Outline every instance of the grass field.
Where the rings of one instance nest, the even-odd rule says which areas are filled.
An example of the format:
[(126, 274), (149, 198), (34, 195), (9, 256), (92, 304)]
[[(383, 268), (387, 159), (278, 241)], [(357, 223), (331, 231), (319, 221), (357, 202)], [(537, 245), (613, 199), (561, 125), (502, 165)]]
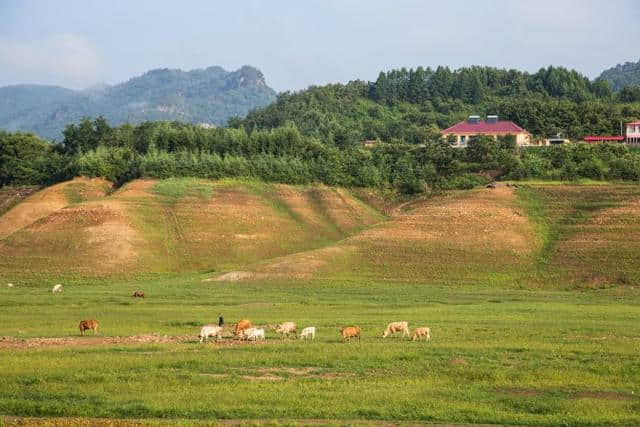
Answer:
[[(265, 186), (260, 184), (165, 181), (122, 189), (111, 197), (136, 200), (133, 227), (149, 240), (162, 229), (193, 236), (202, 218), (189, 211), (200, 205), (215, 210), (229, 205), (228, 196), (239, 209), (236, 218), (227, 211), (228, 223), (203, 222), (210, 239), (258, 210), (272, 215), (269, 225), (279, 218), (293, 218), (277, 225), (289, 243), (256, 243), (216, 271), (193, 271), (194, 261), (183, 261), (152, 276), (73, 277), (64, 281), (64, 292), (54, 295), (49, 291), (54, 280), (32, 267), (16, 279), (7, 268), (0, 271), (0, 412), (8, 424), (26, 416), (64, 424), (76, 416), (90, 423), (102, 418), (186, 423), (217, 420), (259, 423), (312, 422), (334, 424), (399, 422), (472, 423), (531, 425), (640, 425), (640, 296), (636, 208), (640, 189), (622, 185), (529, 185), (516, 189), (476, 190), (417, 200), (389, 209), (386, 222), (372, 207), (340, 190)], [(281, 340), (270, 330), (266, 343), (240, 343), (228, 337), (219, 343), (197, 343), (200, 325), (215, 322), (221, 312), (229, 324), (245, 317), (262, 326), (289, 320), (319, 328), (315, 342)], [(386, 322), (408, 320), (411, 327), (430, 326), (432, 342), (414, 342), (399, 338), (380, 338)], [(189, 248), (189, 238), (176, 242), (175, 253), (206, 260), (202, 244)], [(101, 323), (99, 336), (79, 337), (78, 321), (96, 317)], [(363, 328), (362, 340), (342, 344), (338, 327), (354, 324)], [(72, 210), (95, 202), (76, 189), (67, 191)], [(207, 281), (236, 269), (252, 274), (239, 281)], [(173, 226), (164, 217), (152, 218), (158, 203), (175, 213)], [(231, 231), (236, 234), (256, 234), (261, 229), (248, 222)], [(137, 288), (145, 291), (147, 299), (135, 299), (130, 296)], [(306, 235), (318, 237), (306, 247)], [(242, 253), (254, 254), (242, 264)]]
[[(135, 418), (246, 418), (261, 419), (286, 418), (399, 420), (552, 425), (565, 424), (640, 423), (640, 365), (638, 355), (640, 344), (640, 296), (634, 291), (607, 290), (568, 292), (497, 290), (490, 287), (438, 287), (402, 284), (277, 283), (203, 284), (197, 276), (140, 284), (148, 294), (145, 300), (131, 298), (132, 283), (69, 286), (55, 298), (42, 288), (3, 289), (0, 335), (28, 338), (77, 336), (77, 321), (82, 318), (99, 318), (103, 336), (143, 336), (150, 333), (174, 336), (192, 335), (179, 342), (79, 346), (75, 344), (23, 348), (12, 346), (0, 351), (0, 412), (9, 415), (48, 417), (61, 416)], [(280, 341), (272, 331), (266, 344), (227, 345), (195, 343), (199, 325), (214, 321), (220, 311), (229, 322), (247, 317), (259, 325), (294, 319), (300, 326), (315, 325), (319, 330), (316, 342)], [(434, 339), (429, 343), (379, 337), (387, 320), (408, 320), (412, 326), (429, 325)], [(338, 326), (356, 324), (364, 329), (363, 341), (341, 344)]]

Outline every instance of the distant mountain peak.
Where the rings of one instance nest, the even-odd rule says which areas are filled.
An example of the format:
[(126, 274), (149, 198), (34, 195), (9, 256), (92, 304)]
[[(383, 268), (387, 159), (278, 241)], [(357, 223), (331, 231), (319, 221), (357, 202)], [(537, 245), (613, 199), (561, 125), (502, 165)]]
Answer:
[(614, 90), (618, 91), (626, 86), (633, 85), (640, 85), (640, 58), (637, 62), (626, 62), (623, 64), (617, 64), (616, 66), (603, 71), (599, 77), (609, 82)]
[(196, 123), (205, 123), (217, 126), (225, 124), (230, 117), (244, 117), (248, 111), (266, 106), (276, 100), (276, 92), (267, 86), (263, 73), (255, 67), (245, 65), (234, 71), (227, 71), (219, 65), (185, 71), (179, 69), (159, 68), (147, 71), (124, 82), (111, 86), (104, 84), (95, 85), (80, 91), (51, 86), (25, 85), (0, 88), (0, 129), (32, 131), (49, 139), (60, 139), (62, 131), (67, 124), (78, 121), (84, 117), (104, 116), (111, 124), (118, 125), (126, 122), (137, 123), (148, 120), (178, 120)]

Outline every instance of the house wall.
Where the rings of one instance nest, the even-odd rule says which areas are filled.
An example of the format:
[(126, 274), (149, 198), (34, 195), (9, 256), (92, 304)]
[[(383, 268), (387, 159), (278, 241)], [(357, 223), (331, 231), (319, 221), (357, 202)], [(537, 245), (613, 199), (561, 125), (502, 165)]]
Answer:
[(525, 146), (530, 145), (531, 141), (531, 137), (529, 134), (525, 133), (520, 133), (516, 135), (516, 144), (519, 146)]
[[(515, 135), (516, 141), (516, 146), (526, 146), (531, 145), (531, 135), (525, 132), (521, 132), (516, 134), (510, 133), (483, 133), (483, 135), (492, 136), (495, 140), (499, 136), (510, 135), (508, 134)], [(452, 133), (450, 134), (442, 134), (446, 138), (450, 135), (455, 135), (456, 139), (455, 146), (459, 147), (463, 147), (467, 146), (469, 139), (478, 133), (472, 133), (458, 134)]]

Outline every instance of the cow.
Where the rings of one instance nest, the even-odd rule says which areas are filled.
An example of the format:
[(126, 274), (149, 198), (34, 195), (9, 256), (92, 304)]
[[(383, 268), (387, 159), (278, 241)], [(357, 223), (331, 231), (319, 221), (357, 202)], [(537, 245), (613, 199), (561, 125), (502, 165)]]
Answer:
[(251, 321), (247, 319), (243, 319), (238, 322), (235, 327), (234, 335), (239, 338), (243, 338), (244, 336), (244, 331), (252, 327)]
[(286, 334), (287, 338), (289, 338), (290, 334), (294, 334), (297, 338), (297, 334), (296, 329), (297, 327), (295, 322), (285, 322), (276, 326), (275, 332), (282, 335), (283, 340)]
[(14, 286), (14, 284), (12, 283), (8, 283), (7, 286), (9, 288), (13, 288)]
[(99, 324), (97, 320), (93, 319), (88, 319), (90, 320), (82, 320), (79, 324), (79, 328), (82, 336), (84, 336), (84, 331), (87, 330), (93, 330), (95, 336), (97, 332)]
[(359, 341), (360, 339), (361, 330), (359, 327), (351, 326), (349, 327), (345, 327), (340, 330), (342, 335), (343, 341), (350, 341), (352, 337), (357, 337)]
[(400, 322), (395, 322), (389, 323), (387, 327), (383, 333), (382, 338), (385, 338), (390, 335), (394, 334), (398, 332), (402, 332), (402, 337), (410, 337), (409, 329), (407, 321), (402, 321)]
[(306, 327), (302, 330), (300, 336), (298, 337), (302, 340), (303, 339), (307, 339), (309, 336), (313, 341), (315, 338), (316, 328), (312, 326), (310, 327)]
[(428, 341), (430, 341), (431, 337), (430, 336), (430, 328), (428, 327), (421, 327), (414, 329), (414, 330), (412, 338), (412, 342), (423, 337)]
[(265, 340), (265, 329), (261, 328), (257, 328), (253, 327), (255, 328), (250, 328), (245, 330), (244, 333), (246, 339), (250, 341)]
[(132, 296), (133, 297), (140, 298), (144, 298), (145, 296), (144, 292), (142, 291), (135, 291)]
[(199, 336), (200, 342), (207, 341), (209, 336), (215, 336), (216, 340), (222, 338), (223, 328), (216, 325), (204, 325), (201, 329)]
[(60, 284), (56, 284), (52, 289), (52, 293), (57, 293), (62, 292), (63, 288), (64, 287)]

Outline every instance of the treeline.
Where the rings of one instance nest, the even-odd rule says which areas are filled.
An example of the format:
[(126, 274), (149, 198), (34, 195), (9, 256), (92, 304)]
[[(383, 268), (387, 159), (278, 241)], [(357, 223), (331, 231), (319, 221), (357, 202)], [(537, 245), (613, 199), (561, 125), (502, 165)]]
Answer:
[(519, 71), (477, 66), (462, 68), (454, 71), (442, 66), (434, 70), (430, 68), (402, 69), (380, 73), (375, 83), (370, 85), (369, 95), (372, 99), (390, 104), (399, 101), (407, 101), (413, 103), (424, 103), (438, 98), (443, 99), (449, 98), (462, 100), (467, 103), (477, 104), (492, 96), (504, 97), (525, 96), (534, 94), (556, 98), (562, 98), (577, 102), (601, 99), (610, 99), (614, 96), (610, 85), (604, 78), (592, 82), (586, 77), (574, 70), (568, 70), (562, 67), (552, 67), (544, 68), (533, 74)]
[(253, 178), (270, 182), (297, 184), (320, 182), (330, 185), (391, 188), (407, 193), (456, 188), (469, 188), (486, 183), (492, 179), (523, 179), (528, 178), (572, 180), (577, 178), (640, 180), (640, 153), (623, 145), (578, 145), (520, 149), (511, 135), (495, 140), (484, 137), (471, 138), (467, 149), (457, 149), (441, 138), (427, 138), (419, 145), (398, 143), (377, 145), (369, 150), (356, 145), (342, 148), (304, 135), (294, 125), (248, 132), (244, 129), (227, 128), (209, 129), (177, 122), (148, 122), (136, 126), (128, 125), (112, 127), (102, 118), (67, 126), (62, 143), (51, 144), (31, 134), (0, 132), (0, 186), (18, 184), (48, 185), (77, 176), (104, 177), (119, 185), (136, 178), (162, 178), (184, 176), (217, 179), (227, 177)]

